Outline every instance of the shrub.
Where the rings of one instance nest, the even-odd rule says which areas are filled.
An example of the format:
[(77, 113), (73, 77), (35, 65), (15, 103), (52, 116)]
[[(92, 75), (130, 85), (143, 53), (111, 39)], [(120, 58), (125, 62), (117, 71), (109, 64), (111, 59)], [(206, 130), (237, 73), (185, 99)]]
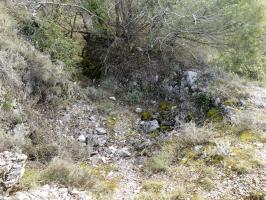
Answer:
[(95, 169), (87, 165), (88, 164), (82, 165), (76, 165), (69, 161), (58, 159), (54, 159), (48, 166), (45, 170), (41, 173), (40, 180), (43, 184), (47, 184), (54, 183), (68, 187), (73, 187), (88, 191), (94, 192), (100, 196), (104, 194), (109, 194), (113, 192), (116, 188), (116, 182), (112, 179), (107, 180), (105, 176), (100, 172), (95, 174)]
[(182, 125), (181, 134), (180, 132), (178, 139), (177, 137), (177, 142), (182, 146), (180, 147), (185, 147), (199, 145), (208, 143), (212, 138), (214, 138), (217, 133), (210, 127), (198, 127), (194, 124), (196, 123), (190, 123)]
[[(142, 71), (151, 71), (151, 63), (159, 57), (171, 60), (176, 60), (186, 66), (202, 63), (214, 63), (211, 61), (217, 61), (218, 65), (231, 71), (254, 78), (259, 78), (265, 71), (265, 57), (264, 53), (265, 37), (265, 2), (262, 0), (236, 0), (232, 1), (220, 0), (188, 0), (183, 2), (171, 1), (150, 1), (148, 2), (140, 0), (135, 1), (123, 0), (118, 4), (104, 0), (97, 2), (84, 0), (82, 5), (94, 12), (97, 17), (95, 17), (96, 31), (110, 35), (117, 39), (109, 46), (112, 50), (109, 57), (110, 66), (115, 66), (113, 70), (126, 71), (134, 70), (134, 64), (138, 63)], [(152, 66), (155, 68), (162, 68), (162, 65)], [(124, 61), (123, 57), (126, 57), (130, 62)], [(111, 9), (102, 9), (109, 6)], [(129, 63), (126, 67), (123, 63)], [(139, 48), (142, 53), (138, 53)], [(135, 58), (138, 62), (133, 62)], [(122, 63), (121, 67), (116, 67)], [(116, 63), (117, 60), (122, 62)]]
[(261, 165), (261, 162), (253, 155), (255, 155), (253, 150), (248, 148), (244, 149), (236, 147), (232, 151), (233, 155), (228, 157), (224, 159), (224, 165), (230, 169), (234, 171), (238, 174), (242, 174), (251, 172), (253, 170)]
[(39, 186), (41, 184), (39, 179), (40, 177), (40, 170), (36, 168), (27, 166), (25, 167), (25, 171), (21, 180), (21, 183), (20, 184), (22, 188), (27, 189), (33, 188)]
[(169, 167), (171, 160), (169, 153), (161, 151), (159, 154), (152, 157), (147, 161), (146, 166), (147, 169), (152, 171), (154, 172), (158, 172), (167, 171), (167, 170)]
[(34, 160), (42, 162), (48, 162), (52, 160), (52, 159), (58, 155), (58, 148), (56, 145), (52, 144), (45, 144), (33, 145), (30, 143), (23, 147), (24, 153), (28, 155), (29, 160)]
[(79, 72), (78, 64), (81, 60), (80, 53), (81, 55), (81, 45), (79, 44), (71, 38), (66, 36), (57, 23), (53, 18), (40, 18), (35, 20), (24, 16), (24, 18), (16, 18), (19, 24), (19, 29), (21, 34), (26, 36), (33, 44), (40, 51), (50, 55), (52, 61), (55, 62), (58, 60), (62, 61), (65, 65), (67, 70), (71, 72), (73, 75), (77, 76)]

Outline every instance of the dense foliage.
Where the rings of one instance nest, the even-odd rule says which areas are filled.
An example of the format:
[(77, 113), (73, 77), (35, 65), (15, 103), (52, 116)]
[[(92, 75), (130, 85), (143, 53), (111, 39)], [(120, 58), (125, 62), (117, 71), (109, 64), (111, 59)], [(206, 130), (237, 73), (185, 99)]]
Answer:
[[(42, 4), (41, 8), (45, 10), (45, 17), (41, 20), (35, 20), (23, 24), (23, 30), (31, 34), (31, 39), (39, 49), (51, 55), (53, 59), (58, 59), (63, 61), (71, 68), (75, 67), (79, 59), (81, 45), (74, 40), (79, 41), (81, 35), (86, 39), (86, 44), (83, 53), (84, 62), (82, 64), (86, 74), (96, 74), (96, 78), (105, 74), (127, 76), (133, 72), (160, 74), (161, 70), (170, 72), (176, 66), (188, 67), (207, 66), (217, 66), (238, 74), (247, 76), (254, 79), (261, 79), (265, 77), (265, 22), (265, 0), (179, 0), (149, 0), (65, 0), (58, 3)], [(73, 33), (80, 33), (80, 36), (73, 39)]]
[[(147, 55), (151, 52), (166, 52), (174, 54), (177, 61), (181, 61), (184, 65), (207, 64), (214, 63), (231, 71), (254, 78), (262, 78), (265, 71), (264, 53), (265, 37), (265, 2), (261, 0), (236, 0), (232, 1), (224, 0), (196, 0), (176, 1), (167, 0), (162, 1), (124, 0), (111, 1), (107, 0), (97, 1), (91, 1), (83, 0), (83, 5), (97, 15), (100, 19), (101, 24), (108, 26), (108, 30), (113, 30), (113, 35), (124, 42), (115, 45), (115, 46), (122, 45), (123, 51), (131, 51), (135, 48), (142, 49)], [(103, 31), (98, 29), (99, 33)], [(101, 26), (96, 27), (101, 29)]]

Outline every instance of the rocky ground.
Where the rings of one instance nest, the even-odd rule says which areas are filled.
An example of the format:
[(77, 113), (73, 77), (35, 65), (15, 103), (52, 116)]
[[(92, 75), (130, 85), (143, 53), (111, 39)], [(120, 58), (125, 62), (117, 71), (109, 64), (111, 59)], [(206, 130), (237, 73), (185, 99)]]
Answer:
[[(167, 101), (175, 103), (160, 102), (152, 99), (140, 105), (127, 105), (121, 97), (100, 87), (89, 86), (84, 89), (68, 79), (61, 65), (50, 61), (48, 56), (43, 55), (17, 34), (16, 23), (3, 9), (0, 15), (0, 25), (7, 28), (0, 31), (0, 143), (0, 198), (7, 200), (31, 200), (35, 199), (54, 200), (69, 200), (112, 199), (116, 200), (191, 199), (209, 199), (264, 200), (266, 192), (266, 90), (264, 86), (253, 82), (245, 82), (239, 78), (211, 69), (192, 69), (182, 72), (179, 80), (176, 74), (163, 84), (163, 90), (169, 94)], [(81, 173), (81, 180), (90, 186), (85, 188), (78, 182), (73, 188), (67, 181), (57, 182), (66, 174), (53, 174), (49, 183), (39, 178), (55, 159), (65, 159), (65, 163), (72, 163), (76, 173), (85, 169), (89, 171), (89, 177)], [(36, 180), (35, 188), (30, 184)], [(85, 179), (94, 179), (88, 183)], [(178, 103), (172, 99), (178, 98)]]

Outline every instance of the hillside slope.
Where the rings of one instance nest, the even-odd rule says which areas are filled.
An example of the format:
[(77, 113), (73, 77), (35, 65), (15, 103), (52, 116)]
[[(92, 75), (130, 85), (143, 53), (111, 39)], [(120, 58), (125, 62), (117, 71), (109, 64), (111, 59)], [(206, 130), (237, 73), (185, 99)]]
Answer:
[[(41, 198), (49, 200), (74, 199), (154, 200), (191, 199), (225, 199), (264, 200), (266, 192), (266, 88), (262, 83), (254, 83), (216, 69), (195, 69), (183, 72), (177, 92), (181, 99), (180, 104), (175, 105), (150, 100), (150, 107), (143, 105), (126, 105), (121, 97), (104, 88), (91, 85), (81, 89), (78, 84), (70, 80), (68, 73), (60, 61), (52, 62), (49, 55), (45, 55), (32, 46), (19, 32), (17, 22), (1, 4), (0, 9), (0, 146), (0, 153), (7, 151), (26, 154), (27, 158), (24, 175), (17, 185), (7, 188), (2, 188), (4, 176), (0, 165), (0, 190), (4, 199), (32, 199)], [(188, 116), (201, 118), (200, 111), (206, 109), (205, 118), (197, 123), (187, 120)], [(169, 130), (169, 124), (174, 119), (176, 124)], [(78, 192), (76, 188), (85, 192)]]

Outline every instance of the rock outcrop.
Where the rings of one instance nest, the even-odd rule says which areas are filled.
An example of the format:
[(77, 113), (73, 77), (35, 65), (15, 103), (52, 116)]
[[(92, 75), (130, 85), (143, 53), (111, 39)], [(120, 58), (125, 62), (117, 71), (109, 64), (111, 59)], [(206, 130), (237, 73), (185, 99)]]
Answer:
[(75, 189), (70, 190), (66, 188), (60, 188), (56, 186), (45, 185), (35, 190), (25, 191), (21, 191), (17, 192), (11, 196), (6, 192), (16, 186), (20, 181), (24, 173), (24, 169), (27, 157), (26, 155), (22, 154), (5, 151), (6, 152), (0, 153), (0, 199), (7, 200), (40, 200), (38, 199), (47, 200), (90, 200), (91, 198), (84, 193), (86, 192), (81, 192)]
[(14, 196), (10, 197), (4, 197), (4, 200), (91, 200), (91, 198), (86, 195), (85, 192), (81, 192), (75, 189), (71, 190), (70, 190), (66, 188), (59, 188), (55, 186), (54, 186), (45, 185), (40, 188), (35, 190), (29, 191), (17, 192)]
[(23, 154), (13, 153), (6, 151), (2, 153), (0, 153), (0, 189), (5, 191), (6, 190), (13, 187), (18, 184), (22, 176), (23, 176), (25, 163), (27, 158), (27, 156)]

